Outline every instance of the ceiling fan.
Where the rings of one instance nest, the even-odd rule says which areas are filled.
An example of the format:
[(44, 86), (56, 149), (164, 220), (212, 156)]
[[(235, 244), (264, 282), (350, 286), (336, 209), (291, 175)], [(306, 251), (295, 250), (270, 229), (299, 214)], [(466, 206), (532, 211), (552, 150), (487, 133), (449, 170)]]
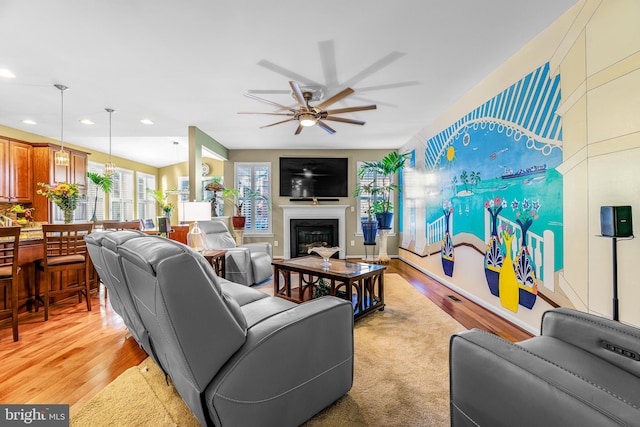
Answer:
[(298, 108), (293, 108), (255, 96), (251, 94), (245, 94), (245, 96), (276, 107), (280, 110), (286, 110), (289, 112), (275, 112), (271, 113), (255, 112), (239, 112), (239, 114), (263, 114), (283, 116), (287, 116), (291, 118), (260, 127), (262, 128), (268, 127), (292, 121), (298, 121), (299, 124), (295, 134), (300, 134), (304, 127), (312, 126), (316, 124), (330, 134), (337, 132), (325, 123), (324, 120), (361, 125), (365, 125), (364, 121), (357, 120), (333, 116), (337, 114), (376, 109), (376, 105), (371, 105), (355, 107), (350, 107), (327, 110), (326, 108), (353, 93), (353, 89), (347, 88), (314, 106), (308, 103), (313, 100), (314, 92), (310, 90), (303, 90), (298, 83), (294, 81), (289, 81), (293, 94), (298, 104)]

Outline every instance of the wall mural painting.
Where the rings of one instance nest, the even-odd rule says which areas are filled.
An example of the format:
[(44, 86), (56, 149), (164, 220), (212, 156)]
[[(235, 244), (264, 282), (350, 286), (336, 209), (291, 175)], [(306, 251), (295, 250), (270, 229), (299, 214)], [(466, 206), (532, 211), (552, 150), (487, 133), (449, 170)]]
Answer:
[(561, 118), (555, 113), (560, 101), (560, 75), (550, 76), (548, 62), (465, 116), (426, 142), (425, 165), (427, 170), (436, 174), (440, 190), (438, 195), (427, 200), (427, 239), (429, 244), (441, 243), (444, 274), (452, 278), (454, 243), (457, 239), (483, 248), (484, 256), (477, 261), (483, 262), (487, 284), (492, 295), (500, 299), (502, 306), (517, 313), (519, 307), (533, 308), (541, 284), (553, 291), (555, 284), (555, 273), (562, 268), (562, 176), (554, 169), (562, 162), (562, 139)]

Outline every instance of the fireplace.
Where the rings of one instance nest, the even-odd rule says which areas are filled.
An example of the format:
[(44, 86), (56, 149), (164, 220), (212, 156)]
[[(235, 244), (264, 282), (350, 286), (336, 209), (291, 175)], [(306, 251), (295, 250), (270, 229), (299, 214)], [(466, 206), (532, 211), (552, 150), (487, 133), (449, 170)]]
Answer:
[[(291, 249), (292, 237), (291, 220), (298, 220), (317, 221), (326, 219), (337, 221), (337, 225), (334, 228), (334, 232), (337, 232), (337, 240), (334, 240), (332, 246), (337, 246), (343, 249), (339, 253), (339, 258), (344, 258), (346, 254), (346, 210), (350, 205), (308, 205), (281, 205), (283, 213), (283, 252), (282, 254), (285, 259), (292, 257), (293, 250)], [(297, 250), (293, 256), (297, 256)]]
[[(338, 227), (339, 223), (338, 219), (291, 219), (290, 222), (290, 254), (291, 258), (299, 257), (308, 255), (308, 250), (313, 247), (331, 247), (338, 246)], [(336, 252), (333, 256), (337, 258), (339, 254)]]

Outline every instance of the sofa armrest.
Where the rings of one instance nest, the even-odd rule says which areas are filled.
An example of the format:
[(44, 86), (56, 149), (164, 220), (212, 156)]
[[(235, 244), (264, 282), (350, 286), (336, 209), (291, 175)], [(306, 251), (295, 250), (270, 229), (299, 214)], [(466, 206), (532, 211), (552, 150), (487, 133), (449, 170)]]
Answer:
[[(275, 315), (251, 327), (247, 333), (247, 340), (241, 349), (232, 357), (207, 389), (206, 396), (210, 411), (217, 414), (222, 425), (276, 425), (298, 425), (343, 395), (351, 388), (353, 379), (353, 309), (349, 302), (333, 297), (324, 297), (307, 302)], [(286, 414), (273, 408), (287, 408)]]
[(579, 311), (563, 308), (558, 308), (544, 313), (542, 321), (541, 334), (545, 336), (550, 336), (570, 344), (590, 353), (618, 367), (627, 371), (640, 378), (640, 330), (636, 328), (615, 321)]
[(451, 425), (455, 427), (484, 425), (498, 427), (505, 426), (533, 427), (549, 425), (590, 425), (607, 426), (630, 425), (624, 423), (637, 418), (639, 413), (638, 408), (586, 379), (574, 374), (566, 367), (561, 366), (522, 347), (487, 332), (478, 330), (472, 330), (451, 336), (450, 344), (450, 389)]
[(248, 243), (238, 246), (240, 247), (247, 248), (252, 252), (263, 252), (269, 254), (270, 257), (272, 257), (272, 246), (270, 243), (266, 242), (256, 242), (254, 243)]

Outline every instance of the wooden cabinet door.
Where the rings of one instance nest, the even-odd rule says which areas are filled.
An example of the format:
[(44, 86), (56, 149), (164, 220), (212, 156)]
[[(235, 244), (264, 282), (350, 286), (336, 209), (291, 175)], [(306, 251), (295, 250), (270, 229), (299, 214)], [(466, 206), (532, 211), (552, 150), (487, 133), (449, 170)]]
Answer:
[(9, 172), (10, 168), (9, 157), (9, 140), (0, 139), (0, 202), (10, 202), (9, 179)]
[(32, 146), (28, 144), (24, 144), (16, 141), (10, 141), (10, 153), (9, 157), (11, 165), (9, 185), (11, 194), (12, 202), (23, 203), (31, 203), (33, 200), (33, 181), (32, 158)]
[(71, 178), (72, 178), (70, 182), (78, 184), (79, 188), (82, 193), (86, 193), (87, 183), (88, 161), (87, 154), (76, 153), (72, 152), (70, 160), (71, 166)]

